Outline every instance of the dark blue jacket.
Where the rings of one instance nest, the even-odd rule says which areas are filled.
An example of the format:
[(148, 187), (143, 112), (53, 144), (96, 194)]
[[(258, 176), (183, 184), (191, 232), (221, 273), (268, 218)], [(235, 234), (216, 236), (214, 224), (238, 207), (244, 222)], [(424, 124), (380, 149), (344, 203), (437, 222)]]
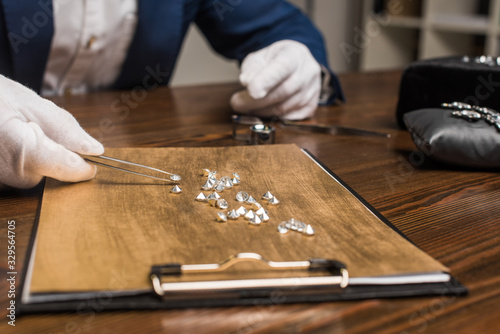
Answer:
[[(282, 0), (138, 0), (138, 22), (136, 31), (120, 74), (113, 88), (131, 88), (142, 83), (152, 70), (171, 74), (188, 27), (193, 21), (197, 24), (215, 50), (230, 59), (236, 59), (241, 62), (246, 55), (282, 39), (292, 39), (306, 44), (318, 62), (328, 68), (327, 59), (322, 36), (309, 20), (299, 10)], [(37, 91), (40, 90), (53, 36), (53, 16), (51, 0), (0, 0), (0, 73), (26, 85)], [(332, 84), (338, 94), (330, 100), (337, 98), (343, 98), (337, 78), (333, 76)], [(168, 75), (161, 84), (167, 84), (171, 75)]]

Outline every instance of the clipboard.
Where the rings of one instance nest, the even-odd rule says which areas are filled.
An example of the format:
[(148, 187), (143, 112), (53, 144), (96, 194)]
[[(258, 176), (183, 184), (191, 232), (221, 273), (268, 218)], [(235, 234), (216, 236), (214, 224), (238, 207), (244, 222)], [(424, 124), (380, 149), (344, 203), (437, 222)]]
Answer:
[[(272, 304), (451, 294), (457, 296), (467, 294), (467, 289), (456, 280), (447, 268), (415, 246), (378, 212), (309, 152), (294, 145), (253, 146), (200, 148), (126, 148), (108, 149), (107, 154), (114, 157), (174, 171), (182, 176), (182, 194), (170, 194), (171, 185), (100, 169), (95, 179), (84, 183), (67, 184), (54, 180), (46, 180), (43, 198), (32, 236), (29, 258), (24, 271), (19, 311), (26, 313), (129, 309), (161, 309), (216, 306)], [(195, 200), (207, 178), (200, 172), (204, 169), (217, 170), (220, 177), (238, 173), (241, 177), (241, 184), (219, 194), (229, 202), (229, 209), (237, 208), (243, 204), (235, 200), (235, 194), (242, 190), (253, 196), (269, 213), (270, 220), (256, 226), (243, 219), (221, 223), (216, 218), (221, 209)], [(277, 230), (278, 224), (291, 218), (306, 221), (317, 230), (313, 237), (294, 232), (280, 234)], [(269, 190), (281, 201), (278, 205), (269, 205), (260, 197)]]

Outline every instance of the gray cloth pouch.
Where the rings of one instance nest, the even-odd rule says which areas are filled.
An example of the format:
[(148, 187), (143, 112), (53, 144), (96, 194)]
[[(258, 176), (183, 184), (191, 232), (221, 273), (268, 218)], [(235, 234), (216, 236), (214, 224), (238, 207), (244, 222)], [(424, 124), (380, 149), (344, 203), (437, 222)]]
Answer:
[(405, 114), (403, 120), (409, 131), (417, 148), (427, 156), (437, 161), (457, 166), (480, 168), (500, 168), (500, 131), (498, 125), (492, 124), (481, 118), (462, 115), (466, 118), (451, 114), (456, 111), (446, 109), (431, 108), (416, 110)]

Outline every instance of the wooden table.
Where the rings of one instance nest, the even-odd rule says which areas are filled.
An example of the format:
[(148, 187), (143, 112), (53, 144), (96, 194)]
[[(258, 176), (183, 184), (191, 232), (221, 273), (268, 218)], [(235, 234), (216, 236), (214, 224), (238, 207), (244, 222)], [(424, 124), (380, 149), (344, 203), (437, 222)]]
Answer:
[[(470, 289), (470, 294), (465, 297), (435, 296), (431, 297), (306, 304), (154, 311), (100, 312), (98, 302), (94, 312), (18, 316), (15, 329), (7, 325), (6, 311), (8, 286), (4, 277), (0, 283), (1, 329), (2, 333), (230, 333), (288, 333), (303, 332), (328, 333), (499, 333), (500, 326), (500, 177), (498, 173), (443, 168), (417, 153), (408, 133), (397, 128), (394, 113), (397, 97), (400, 72), (348, 74), (340, 76), (349, 102), (342, 106), (320, 107), (313, 121), (384, 131), (393, 134), (390, 139), (369, 137), (316, 134), (288, 129), (277, 129), (276, 143), (294, 143), (311, 151), (421, 248), (450, 268), (454, 276)], [(231, 138), (229, 96), (240, 88), (233, 84), (168, 89), (163, 88), (147, 92), (139, 88), (129, 91), (95, 93), (84, 96), (70, 96), (55, 98), (55, 102), (72, 112), (84, 128), (109, 147), (210, 146), (244, 145)], [(41, 197), (41, 186), (27, 191), (18, 190), (0, 194), (0, 208), (1, 268), (6, 273), (7, 220), (16, 220), (16, 267), (22, 268), (31, 230)]]

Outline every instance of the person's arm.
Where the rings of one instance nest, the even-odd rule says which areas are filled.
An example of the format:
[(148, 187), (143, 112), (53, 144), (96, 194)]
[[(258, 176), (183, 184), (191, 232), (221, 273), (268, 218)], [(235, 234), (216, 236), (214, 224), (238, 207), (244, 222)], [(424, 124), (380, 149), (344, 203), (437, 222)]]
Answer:
[[(305, 100), (314, 96), (320, 102), (319, 93), (327, 93), (321, 97), (321, 103), (332, 103), (337, 100), (345, 100), (338, 80), (334, 73), (329, 70), (323, 39), (320, 33), (301, 11), (282, 0), (221, 0), (219, 1), (203, 1), (197, 16), (196, 22), (215, 50), (225, 56), (242, 62), (242, 84), (249, 87), (248, 79), (258, 73), (255, 64), (266, 63), (271, 70), (283, 71), (285, 68), (278, 66), (284, 62), (286, 67), (291, 68), (288, 73), (282, 72), (278, 78), (285, 80), (280, 82), (270, 82), (271, 87), (268, 92), (281, 90), (267, 101), (258, 94), (254, 94), (251, 88), (232, 98), (232, 105), (238, 111), (246, 112), (254, 108), (254, 113), (271, 116), (276, 112), (289, 115), (294, 112), (291, 118), (304, 118), (310, 116), (314, 111), (296, 112), (297, 108), (304, 108), (304, 105), (296, 105), (290, 100), (295, 94), (304, 95), (294, 98)], [(286, 96), (287, 103), (277, 103), (277, 95)], [(276, 43), (285, 40), (299, 43)], [(295, 79), (301, 82), (302, 87), (298, 88)], [(329, 81), (323, 85), (325, 74)], [(297, 74), (291, 81), (285, 81)], [(315, 88), (316, 92), (311, 92), (311, 87)], [(295, 73), (298, 68), (302, 73)]]
[(76, 182), (90, 179), (95, 176), (96, 168), (85, 162), (78, 154), (93, 155), (101, 155), (104, 151), (103, 146), (83, 130), (73, 116), (50, 101), (42, 98), (33, 91), (14, 81), (0, 75), (0, 189), (9, 186), (19, 188), (29, 188), (38, 184), (45, 175), (64, 181)]

